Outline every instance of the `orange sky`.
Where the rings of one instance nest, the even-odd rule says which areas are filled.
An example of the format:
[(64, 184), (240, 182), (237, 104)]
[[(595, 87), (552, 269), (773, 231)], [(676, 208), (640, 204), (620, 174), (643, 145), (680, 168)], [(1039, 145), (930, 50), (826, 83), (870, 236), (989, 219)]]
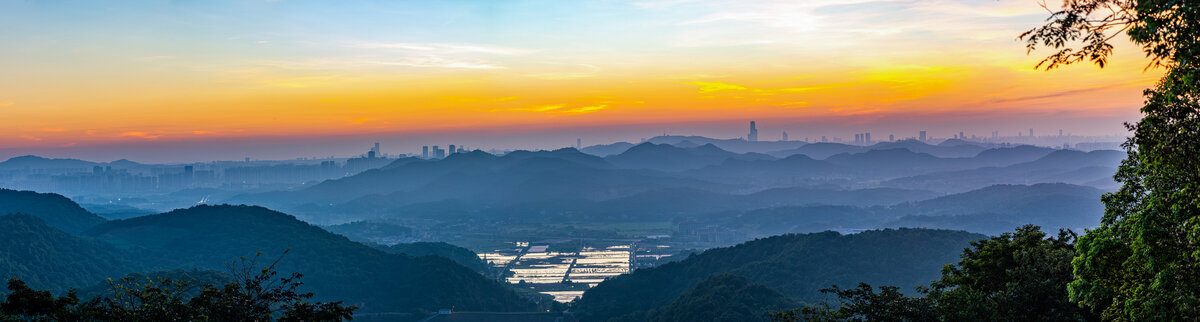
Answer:
[[(729, 1), (545, 2), (411, 4), (364, 1), (335, 6), (287, 1), (239, 1), (196, 4), (160, 3), (0, 3), (0, 120), (0, 148), (84, 146), (96, 144), (389, 133), (435, 133), (468, 130), (519, 130), (639, 124), (683, 124), (754, 119), (796, 122), (829, 119), (871, 122), (902, 116), (935, 120), (976, 113), (982, 117), (1064, 115), (1119, 121), (1136, 117), (1142, 90), (1157, 79), (1161, 71), (1142, 72), (1146, 62), (1136, 47), (1122, 42), (1108, 69), (1083, 64), (1049, 72), (1032, 69), (1045, 51), (1027, 56), (1016, 35), (1045, 18), (1035, 1), (820, 1), (767, 1), (751, 3)], [(1095, 127), (1065, 119), (1066, 128), (1080, 134), (1111, 134), (1112, 124)], [(968, 128), (982, 134), (998, 129), (991, 123)]]

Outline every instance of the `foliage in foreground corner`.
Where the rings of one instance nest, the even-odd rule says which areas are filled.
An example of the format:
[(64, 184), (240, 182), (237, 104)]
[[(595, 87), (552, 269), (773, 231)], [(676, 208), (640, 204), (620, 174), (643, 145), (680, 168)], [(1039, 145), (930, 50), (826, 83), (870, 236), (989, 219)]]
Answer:
[(1200, 242), (1200, 0), (1076, 0), (1062, 2), (1062, 8), (1050, 9), (1051, 15), (1045, 24), (1021, 35), (1030, 50), (1045, 46), (1057, 50), (1039, 65), (1049, 68), (1090, 60), (1103, 67), (1113, 48), (1109, 41), (1123, 32), (1135, 44), (1141, 47), (1150, 61), (1148, 68), (1163, 68), (1167, 71), (1155, 86), (1145, 91), (1146, 103), (1141, 109), (1143, 119), (1125, 126), (1134, 133), (1124, 144), (1127, 155), (1114, 178), (1123, 185), (1119, 190), (1104, 196), (1105, 214), (1099, 227), (1084, 234), (1078, 241), (1078, 257), (1073, 260), (1075, 279), (1069, 285), (1071, 299), (1102, 314), (1107, 320), (1200, 320)]
[(190, 281), (161, 278), (156, 279), (131, 277), (109, 280), (109, 295), (82, 302), (74, 290), (61, 297), (56, 297), (49, 291), (31, 289), (21, 280), (15, 278), (8, 281), (9, 296), (0, 304), (0, 321), (194, 321), (212, 320), (223, 321), (334, 321), (351, 320), (357, 307), (344, 305), (340, 302), (310, 302), (314, 294), (299, 291), (302, 275), (298, 273), (280, 277), (275, 268), (282, 257), (261, 268), (257, 262), (260, 254), (251, 259), (242, 258), (240, 262), (230, 263), (227, 268), (235, 280), (222, 286), (197, 285)]
[(1088, 321), (1097, 320), (1098, 316), (1069, 299), (1066, 285), (1073, 279), (1071, 261), (1075, 253), (1075, 234), (1063, 230), (1055, 237), (1049, 237), (1036, 226), (1028, 225), (1014, 231), (972, 243), (972, 248), (964, 250), (958, 263), (946, 265), (942, 271), (942, 277), (919, 290), (922, 296), (909, 296), (902, 293), (899, 288), (891, 286), (880, 287), (877, 292), (871, 285), (861, 284), (856, 288), (841, 289), (836, 286), (821, 291), (837, 296), (840, 302), (837, 306), (827, 303), (817, 306), (808, 306), (789, 311), (777, 313), (772, 317), (777, 321)]

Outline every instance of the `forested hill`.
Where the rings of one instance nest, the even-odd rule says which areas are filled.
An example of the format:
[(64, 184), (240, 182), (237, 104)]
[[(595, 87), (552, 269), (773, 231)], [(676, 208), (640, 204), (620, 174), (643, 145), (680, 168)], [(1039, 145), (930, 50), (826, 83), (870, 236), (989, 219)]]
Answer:
[(141, 266), (137, 264), (125, 253), (103, 242), (89, 238), (71, 235), (48, 225), (42, 220), (33, 216), (24, 214), (0, 215), (0, 279), (7, 280), (14, 277), (21, 279), (34, 288), (51, 290), (57, 292), (73, 287), (81, 287), (94, 284), (109, 278), (140, 270)]
[(386, 252), (397, 254), (403, 254), (416, 257), (423, 256), (439, 256), (447, 258), (459, 264), (481, 273), (488, 271), (488, 265), (482, 261), (475, 252), (468, 249), (443, 242), (416, 242), (414, 243), (404, 243), (388, 246), (379, 247)]
[(633, 315), (620, 318), (618, 320), (635, 321), (734, 321), (770, 321), (769, 313), (777, 312), (794, 307), (798, 304), (777, 291), (763, 285), (755, 284), (740, 276), (731, 274), (721, 274), (710, 277), (681, 295), (669, 304), (642, 315)]
[(47, 224), (60, 230), (73, 234), (77, 234), (95, 225), (105, 221), (105, 219), (89, 212), (71, 200), (61, 195), (52, 193), (41, 193), (30, 191), (20, 191), (0, 188), (0, 215), (16, 213), (25, 213), (39, 218)]
[(579, 316), (585, 320), (601, 321), (630, 314), (637, 316), (667, 304), (711, 275), (729, 273), (742, 276), (754, 283), (768, 286), (794, 300), (815, 303), (825, 299), (818, 291), (831, 285), (856, 285), (860, 282), (882, 285), (897, 285), (910, 292), (917, 286), (938, 278), (938, 272), (943, 265), (957, 261), (959, 253), (973, 241), (982, 239), (987, 236), (959, 231), (916, 229), (888, 229), (849, 235), (828, 232), (809, 234), (790, 234), (754, 240), (732, 247), (711, 249), (683, 260), (612, 278), (587, 291), (576, 303)]
[(292, 216), (260, 207), (223, 205), (219, 206), (199, 206), (161, 214), (107, 222), (90, 230), (86, 234), (141, 252), (143, 258), (152, 259), (154, 266), (167, 269), (181, 268), (224, 269), (226, 263), (241, 257), (252, 257), (261, 251), (264, 261), (273, 260), (286, 250), (290, 249), (279, 264), (280, 273), (300, 272), (304, 274), (305, 287), (318, 295), (319, 300), (339, 300), (362, 307), (362, 312), (382, 312), (430, 310), (452, 307), (464, 310), (489, 311), (518, 311), (531, 309), (528, 301), (519, 297), (510, 289), (448, 259), (432, 256), (416, 257), (386, 253), (300, 221)]

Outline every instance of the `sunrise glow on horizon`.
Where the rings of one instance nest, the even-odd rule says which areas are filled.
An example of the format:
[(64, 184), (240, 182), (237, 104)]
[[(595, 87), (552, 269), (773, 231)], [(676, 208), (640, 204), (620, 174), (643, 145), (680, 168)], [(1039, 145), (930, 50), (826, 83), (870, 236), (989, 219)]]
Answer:
[[(1083, 63), (1047, 73), (1032, 67), (1049, 52), (1026, 53), (1016, 35), (1043, 22), (1047, 14), (1034, 0), (958, 1), (696, 1), (680, 0), (602, 1), (424, 2), (241, 1), (148, 1), (86, 2), (0, 1), (0, 148), (12, 149), (183, 141), (220, 141), (267, 137), (284, 139), (381, 133), (434, 133), (473, 130), (504, 132), (567, 128), (757, 120), (849, 123), (883, 119), (961, 120), (969, 124), (983, 118), (1022, 119), (1060, 118), (1069, 132), (1105, 136), (1123, 120), (1136, 120), (1142, 89), (1152, 85), (1162, 71), (1144, 71), (1146, 61), (1136, 46), (1122, 43), (1106, 69)], [(1103, 131), (1090, 131), (1086, 125), (1103, 119)]]

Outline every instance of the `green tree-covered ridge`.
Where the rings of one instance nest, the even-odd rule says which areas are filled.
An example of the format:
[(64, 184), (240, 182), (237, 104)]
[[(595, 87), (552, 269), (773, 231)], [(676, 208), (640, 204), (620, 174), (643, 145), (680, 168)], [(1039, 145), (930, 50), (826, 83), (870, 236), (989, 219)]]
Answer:
[[(1200, 317), (1200, 236), (1200, 75), (1200, 2), (1188, 0), (1077, 0), (1065, 2), (1061, 10), (1053, 11), (1047, 24), (1022, 35), (1029, 48), (1048, 47), (1060, 50), (1043, 61), (1047, 68), (1088, 60), (1103, 66), (1113, 46), (1108, 42), (1123, 31), (1132, 42), (1142, 47), (1150, 61), (1149, 67), (1165, 68), (1166, 72), (1155, 87), (1145, 90), (1144, 118), (1126, 127), (1134, 133), (1124, 144), (1127, 154), (1115, 177), (1123, 187), (1102, 197), (1107, 210), (1099, 227), (1084, 234), (1078, 241), (1078, 255), (1074, 260), (1074, 279), (1069, 285), (1071, 299), (1103, 314), (1104, 319), (1151, 320), (1194, 319)], [(1084, 44), (1078, 48), (1072, 45), (1080, 41)]]

